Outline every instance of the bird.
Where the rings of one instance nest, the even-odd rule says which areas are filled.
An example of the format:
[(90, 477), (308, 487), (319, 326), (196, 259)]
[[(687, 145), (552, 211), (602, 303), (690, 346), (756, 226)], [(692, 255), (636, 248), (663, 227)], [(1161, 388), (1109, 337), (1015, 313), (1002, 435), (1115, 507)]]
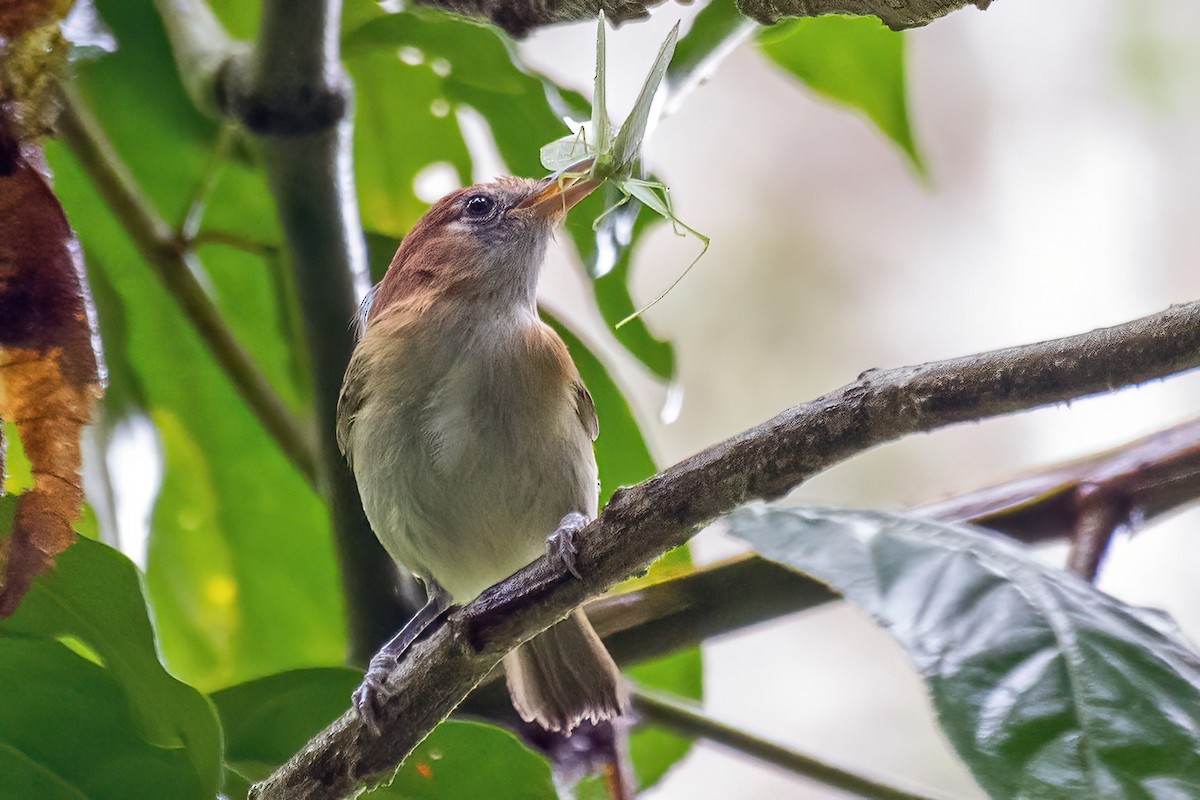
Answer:
[[(372, 659), (352, 703), (369, 730), (378, 734), (386, 677), (424, 628), (453, 606), (461, 605), (546, 553), (577, 577), (575, 536), (597, 512), (599, 485), (593, 443), (599, 432), (595, 405), (563, 340), (537, 313), (536, 292), (542, 265), (556, 226), (570, 208), (599, 185), (587, 160), (540, 180), (507, 176), (454, 191), (434, 203), (402, 240), (386, 272), (364, 302), (360, 335), (347, 367), (337, 407), (337, 442), (353, 470), (368, 522), (390, 557), (424, 583), (429, 601)], [(566, 734), (583, 721), (613, 720), (628, 708), (628, 695), (616, 665), (580, 608), (503, 658), (511, 700), (521, 719)]]

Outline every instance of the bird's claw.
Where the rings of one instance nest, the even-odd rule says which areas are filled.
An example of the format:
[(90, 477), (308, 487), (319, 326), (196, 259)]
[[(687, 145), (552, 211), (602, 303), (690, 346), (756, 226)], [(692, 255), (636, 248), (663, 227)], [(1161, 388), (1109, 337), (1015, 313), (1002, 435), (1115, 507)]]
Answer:
[(564, 516), (557, 529), (547, 539), (548, 555), (551, 563), (565, 567), (576, 579), (582, 580), (582, 576), (577, 567), (576, 558), (578, 550), (574, 537), (588, 524), (585, 516), (578, 512), (572, 512)]
[(392, 654), (380, 652), (373, 657), (361, 683), (352, 694), (353, 707), (370, 733), (377, 738), (382, 732), (380, 718), (383, 706), (387, 699), (386, 679), (397, 664), (397, 659)]

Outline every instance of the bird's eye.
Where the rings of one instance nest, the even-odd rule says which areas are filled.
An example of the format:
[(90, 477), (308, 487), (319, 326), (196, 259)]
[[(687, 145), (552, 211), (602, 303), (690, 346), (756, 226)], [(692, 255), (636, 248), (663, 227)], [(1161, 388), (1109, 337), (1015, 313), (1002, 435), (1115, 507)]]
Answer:
[(472, 219), (483, 219), (489, 217), (494, 211), (496, 204), (492, 198), (486, 195), (475, 195), (467, 198), (464, 208), (465, 216)]

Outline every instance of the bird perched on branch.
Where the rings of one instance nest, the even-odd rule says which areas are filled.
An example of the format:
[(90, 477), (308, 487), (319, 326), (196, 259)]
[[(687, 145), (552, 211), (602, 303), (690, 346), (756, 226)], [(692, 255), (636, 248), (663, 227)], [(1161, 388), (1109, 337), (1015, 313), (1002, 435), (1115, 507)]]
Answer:
[[(587, 176), (590, 160), (541, 181), (509, 177), (455, 191), (435, 203), (405, 238), (366, 306), (365, 327), (349, 364), (339, 400), (337, 438), (354, 471), (369, 523), (390, 555), (424, 582), (429, 602), (373, 659), (353, 702), (368, 726), (378, 734), (384, 679), (422, 629), (452, 605), (464, 604), (546, 552), (576, 574), (573, 537), (597, 511), (597, 470), (592, 443), (599, 431), (594, 404), (562, 339), (539, 318), (535, 303), (538, 277), (556, 223), (599, 183)], [(581, 610), (577, 611), (507, 655), (503, 661), (514, 706), (522, 717), (555, 731), (568, 731), (584, 719), (595, 721), (619, 715), (628, 701), (617, 668)]]

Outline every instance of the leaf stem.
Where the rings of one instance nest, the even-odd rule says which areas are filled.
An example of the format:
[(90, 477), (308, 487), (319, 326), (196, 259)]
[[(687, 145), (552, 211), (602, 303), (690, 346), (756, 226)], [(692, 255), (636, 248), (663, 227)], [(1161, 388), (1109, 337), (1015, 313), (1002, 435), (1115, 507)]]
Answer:
[(310, 484), (315, 485), (317, 474), (311, 434), (302, 426), (271, 386), (250, 355), (225, 324), (217, 307), (195, 276), (201, 269), (195, 255), (180, 244), (173, 230), (151, 205), (93, 116), (72, 86), (63, 88), (63, 110), (59, 122), (60, 133), (110, 209), (143, 257), (175, 300), (239, 393), (281, 450)]
[(793, 773), (870, 800), (932, 800), (936, 795), (909, 791), (828, 763), (814, 756), (796, 751), (709, 716), (690, 702), (668, 693), (640, 686), (633, 688), (631, 694), (634, 707), (644, 720), (688, 737), (705, 739)]

